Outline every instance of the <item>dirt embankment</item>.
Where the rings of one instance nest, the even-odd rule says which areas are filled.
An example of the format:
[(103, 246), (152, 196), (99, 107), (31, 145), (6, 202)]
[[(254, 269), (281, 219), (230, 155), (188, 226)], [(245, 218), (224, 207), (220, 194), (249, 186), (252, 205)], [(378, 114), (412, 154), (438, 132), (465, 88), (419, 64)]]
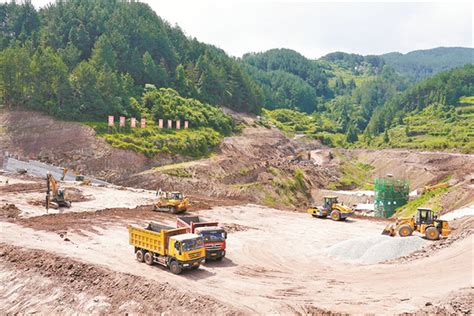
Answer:
[[(305, 148), (315, 149), (319, 144), (304, 144), (288, 138), (278, 130), (255, 126), (245, 128), (240, 135), (225, 138), (219, 147), (217, 154), (211, 158), (185, 163), (162, 167), (121, 178), (118, 183), (128, 186), (141, 186), (151, 189), (161, 188), (165, 190), (181, 190), (203, 196), (209, 196), (214, 198), (238, 200), (242, 202), (264, 203), (270, 205), (291, 209), (295, 207), (300, 208), (308, 203), (310, 199), (310, 188), (315, 187), (322, 188), (335, 178), (336, 169), (325, 168), (309, 158), (302, 161), (290, 161), (292, 157)], [(298, 180), (297, 172), (299, 168), (303, 173)]]
[(140, 154), (111, 147), (104, 139), (96, 137), (93, 129), (78, 123), (61, 121), (37, 112), (29, 111), (12, 111), (4, 109), (0, 111), (0, 167), (3, 163), (3, 153), (7, 152), (25, 158), (30, 158), (65, 167), (76, 167), (82, 173), (102, 178), (108, 180), (112, 180), (123, 175), (142, 171), (152, 166), (170, 163), (184, 158), (174, 156), (162, 155), (151, 160)]
[(410, 190), (421, 189), (425, 186), (447, 181), (450, 185), (448, 192), (444, 193), (441, 199), (441, 204), (443, 209), (443, 213), (457, 209), (474, 202), (474, 155), (467, 154), (436, 152), (420, 152), (409, 150), (368, 150), (356, 149), (358, 150), (345, 151), (345, 154), (351, 156), (360, 161), (374, 166), (372, 173), (374, 177), (389, 174), (399, 177), (407, 178), (410, 183)]
[(43, 251), (21, 248), (0, 243), (0, 261), (3, 265), (0, 269), (0, 277), (2, 281), (15, 279), (16, 291), (21, 290), (21, 296), (14, 300), (10, 298), (11, 292), (5, 288), (0, 291), (0, 304), (4, 313), (15, 313), (19, 311), (30, 313), (85, 313), (104, 314), (108, 313), (121, 314), (135, 313), (144, 314), (153, 314), (165, 312), (172, 314), (240, 314), (238, 310), (230, 306), (208, 297), (177, 289), (168, 282), (159, 282), (134, 275), (116, 272), (107, 269)]

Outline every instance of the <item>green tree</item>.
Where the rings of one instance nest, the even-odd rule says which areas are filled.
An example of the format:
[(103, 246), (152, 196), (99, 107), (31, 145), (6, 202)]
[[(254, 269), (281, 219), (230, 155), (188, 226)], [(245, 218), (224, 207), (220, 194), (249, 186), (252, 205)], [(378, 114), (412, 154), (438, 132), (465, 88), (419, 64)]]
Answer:
[(117, 57), (108, 37), (105, 35), (101, 35), (97, 40), (94, 45), (92, 52), (91, 61), (98, 67), (102, 66), (106, 66), (113, 70), (116, 69)]
[(358, 137), (357, 132), (353, 124), (350, 124), (347, 130), (346, 137), (346, 141), (349, 143), (354, 143), (358, 141)]

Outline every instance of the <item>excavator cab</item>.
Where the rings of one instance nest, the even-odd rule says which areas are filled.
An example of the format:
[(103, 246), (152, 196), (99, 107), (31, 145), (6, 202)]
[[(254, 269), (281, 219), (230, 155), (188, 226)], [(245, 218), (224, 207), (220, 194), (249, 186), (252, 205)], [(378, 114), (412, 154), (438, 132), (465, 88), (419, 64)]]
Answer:
[(419, 225), (423, 224), (428, 225), (434, 224), (433, 223), (436, 218), (436, 216), (432, 210), (428, 208), (418, 208), (417, 213), (416, 220), (416, 224)]

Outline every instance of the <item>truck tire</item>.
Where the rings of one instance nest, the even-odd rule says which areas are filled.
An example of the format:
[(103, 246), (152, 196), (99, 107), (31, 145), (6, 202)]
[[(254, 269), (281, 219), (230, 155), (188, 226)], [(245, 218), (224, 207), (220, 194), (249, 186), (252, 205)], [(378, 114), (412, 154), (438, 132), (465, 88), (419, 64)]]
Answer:
[(153, 265), (154, 261), (153, 258), (153, 254), (150, 252), (146, 252), (144, 256), (144, 260), (146, 264), (151, 265)]
[(190, 269), (193, 270), (197, 270), (200, 266), (201, 265), (197, 265), (195, 266), (194, 266)]
[(425, 237), (430, 240), (438, 240), (439, 238), (439, 232), (437, 228), (432, 226), (430, 227), (428, 227), (425, 231)]
[(341, 217), (340, 213), (338, 212), (340, 211), (334, 210), (333, 210), (330, 215), (331, 219), (335, 221), (339, 221)]
[(138, 250), (137, 252), (136, 250), (136, 258), (138, 262), (144, 262), (144, 254), (142, 250)]
[(412, 226), (407, 225), (403, 225), (399, 228), (398, 232), (399, 236), (403, 237), (407, 237), (412, 235), (413, 231), (411, 227)]
[(178, 212), (178, 208), (176, 206), (172, 206), (170, 209), (171, 213), (173, 214), (177, 214)]
[(177, 275), (181, 273), (182, 271), (182, 269), (178, 262), (174, 261), (173, 260), (170, 264), (170, 270), (173, 274), (177, 274)]

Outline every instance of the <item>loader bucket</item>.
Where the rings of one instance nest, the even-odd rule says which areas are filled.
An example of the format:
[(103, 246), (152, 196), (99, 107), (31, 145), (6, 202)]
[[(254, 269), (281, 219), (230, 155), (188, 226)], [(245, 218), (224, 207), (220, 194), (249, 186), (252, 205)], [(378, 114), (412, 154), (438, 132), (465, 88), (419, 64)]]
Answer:
[(386, 226), (382, 232), (382, 235), (395, 236), (395, 230), (393, 226), (393, 224), (390, 224)]

